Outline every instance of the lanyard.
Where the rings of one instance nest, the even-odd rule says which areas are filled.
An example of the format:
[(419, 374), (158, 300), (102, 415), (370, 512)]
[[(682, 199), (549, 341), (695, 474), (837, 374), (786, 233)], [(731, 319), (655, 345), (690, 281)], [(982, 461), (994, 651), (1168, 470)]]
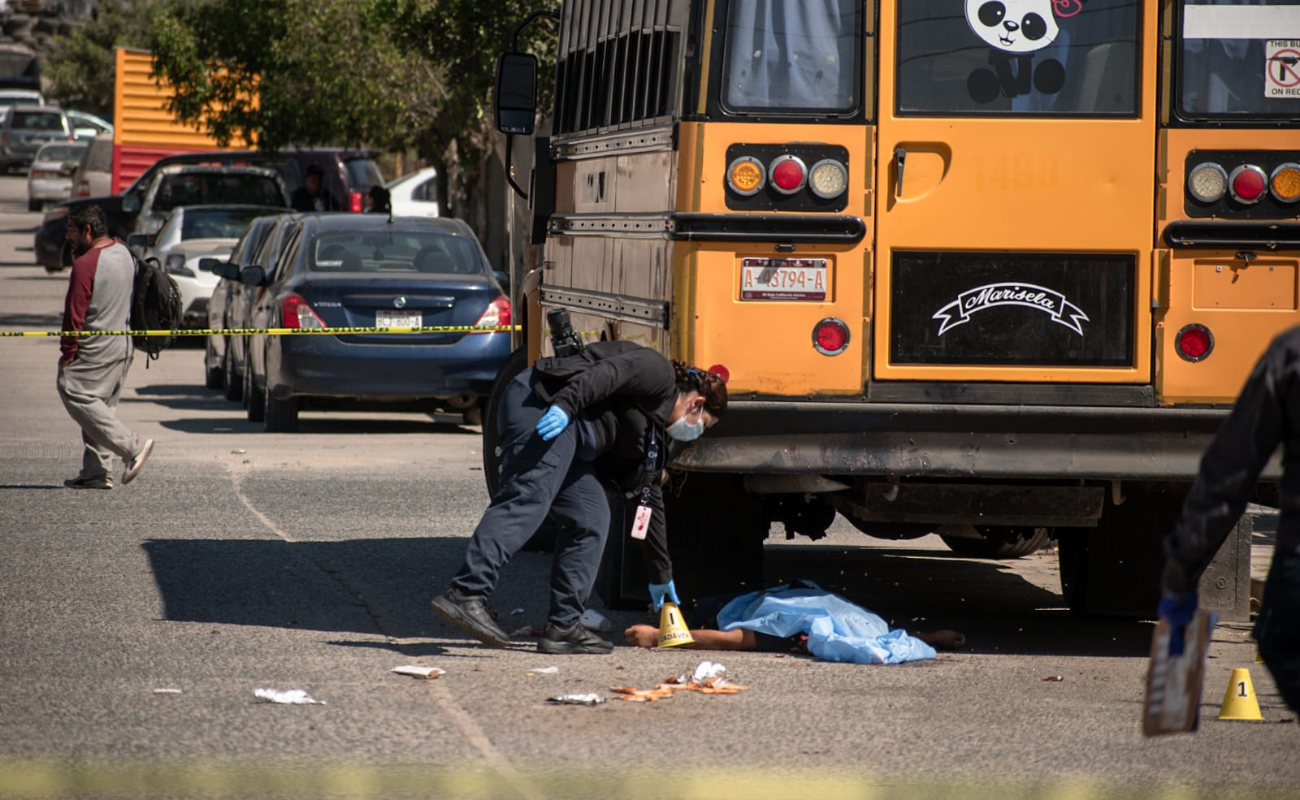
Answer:
[(654, 425), (652, 422), (648, 431), (647, 453), (645, 470), (646, 474), (641, 496), (641, 505), (648, 505), (651, 488), (655, 475), (659, 451), (659, 446)]

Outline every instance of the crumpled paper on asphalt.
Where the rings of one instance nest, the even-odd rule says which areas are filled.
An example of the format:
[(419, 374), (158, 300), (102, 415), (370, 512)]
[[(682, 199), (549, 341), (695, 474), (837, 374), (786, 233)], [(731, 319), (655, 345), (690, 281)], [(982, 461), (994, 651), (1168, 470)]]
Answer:
[(605, 697), (595, 693), (589, 693), (587, 694), (572, 694), (556, 696), (548, 698), (547, 702), (563, 705), (572, 705), (593, 706), (607, 702)]
[(268, 688), (257, 688), (254, 693), (257, 698), (265, 702), (280, 704), (326, 704), (326, 702), (314, 699), (305, 690), (295, 689), (282, 691)]

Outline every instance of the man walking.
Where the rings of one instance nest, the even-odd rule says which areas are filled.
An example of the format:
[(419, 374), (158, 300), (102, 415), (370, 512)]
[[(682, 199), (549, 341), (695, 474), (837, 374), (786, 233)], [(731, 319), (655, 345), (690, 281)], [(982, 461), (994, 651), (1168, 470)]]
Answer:
[[(114, 413), (134, 354), (130, 336), (113, 336), (63, 336), (57, 381), (57, 390), (70, 416), (82, 429), (84, 448), (82, 469), (77, 477), (64, 482), (67, 487), (81, 489), (113, 489), (110, 467), (113, 453), (127, 464), (121, 480), (126, 485), (136, 477), (152, 451), (153, 439), (144, 440), (125, 426)], [(75, 258), (65, 302), (63, 331), (128, 331), (135, 272), (134, 261), (126, 246), (108, 236), (106, 216), (98, 206), (87, 206), (71, 210), (66, 234)]]

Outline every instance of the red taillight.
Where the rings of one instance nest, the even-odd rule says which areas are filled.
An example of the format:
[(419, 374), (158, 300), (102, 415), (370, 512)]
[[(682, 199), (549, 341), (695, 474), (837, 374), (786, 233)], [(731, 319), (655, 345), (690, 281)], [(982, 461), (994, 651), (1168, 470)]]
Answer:
[(308, 329), (327, 327), (323, 321), (301, 295), (289, 293), (281, 301), (281, 313), (283, 326), (287, 328)]
[(813, 336), (813, 342), (816, 349), (824, 355), (837, 355), (845, 349), (849, 341), (849, 329), (843, 321), (835, 318), (825, 318), (814, 327)]
[(355, 213), (363, 211), (363, 195), (359, 192), (355, 191), (351, 191), (349, 195), (349, 210)]
[(1242, 165), (1233, 170), (1229, 179), (1229, 187), (1233, 198), (1240, 203), (1247, 204), (1253, 204), (1261, 198), (1267, 187), (1267, 178), (1262, 169), (1252, 165)]
[(475, 325), (481, 327), (494, 327), (509, 326), (511, 322), (511, 305), (509, 299), (502, 295), (491, 302)]
[(1193, 323), (1186, 326), (1180, 330), (1175, 339), (1175, 346), (1179, 355), (1186, 360), (1196, 362), (1205, 359), (1212, 352), (1214, 344), (1213, 334), (1205, 326)]
[(76, 188), (75, 196), (80, 197), (90, 197), (90, 187), (88, 181), (83, 180), (79, 182)]
[(769, 167), (769, 179), (776, 190), (784, 194), (793, 194), (804, 187), (807, 177), (807, 170), (802, 160), (797, 157), (789, 155), (783, 155), (773, 161)]

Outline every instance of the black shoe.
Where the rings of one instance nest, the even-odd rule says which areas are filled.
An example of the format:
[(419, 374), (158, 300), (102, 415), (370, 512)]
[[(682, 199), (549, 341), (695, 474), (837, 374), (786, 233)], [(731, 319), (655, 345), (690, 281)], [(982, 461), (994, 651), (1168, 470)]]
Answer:
[(443, 594), (434, 598), (431, 602), (432, 609), (448, 622), (487, 645), (500, 648), (506, 647), (510, 642), (510, 638), (495, 622), (497, 614), (482, 597), (463, 595), (453, 588)]
[(567, 628), (561, 628), (549, 622), (538, 645), (539, 652), (550, 654), (610, 654), (614, 648), (612, 643), (597, 636), (581, 625), (580, 620)]

